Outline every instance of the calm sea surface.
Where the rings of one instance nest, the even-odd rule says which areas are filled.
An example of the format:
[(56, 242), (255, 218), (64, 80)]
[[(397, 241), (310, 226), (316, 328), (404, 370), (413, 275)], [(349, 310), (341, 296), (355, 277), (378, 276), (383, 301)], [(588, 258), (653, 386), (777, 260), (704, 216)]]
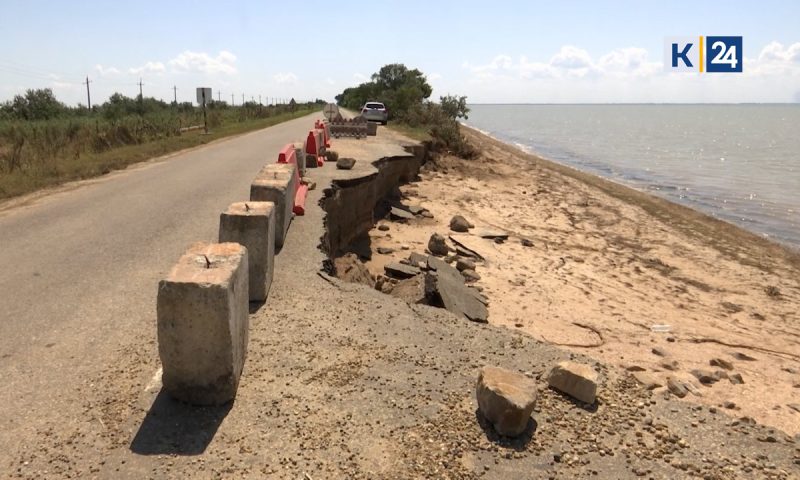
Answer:
[(472, 105), (467, 124), (502, 140), (549, 159), (578, 168), (697, 209), (793, 247), (800, 248), (800, 105)]

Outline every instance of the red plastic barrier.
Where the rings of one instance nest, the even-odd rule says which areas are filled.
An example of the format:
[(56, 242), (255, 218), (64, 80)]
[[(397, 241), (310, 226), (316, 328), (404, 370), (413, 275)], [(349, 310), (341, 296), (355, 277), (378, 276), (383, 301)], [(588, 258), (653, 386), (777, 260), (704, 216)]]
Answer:
[(308, 186), (302, 183), (299, 172), (299, 166), (297, 162), (297, 158), (293, 144), (288, 144), (283, 147), (279, 153), (277, 163), (291, 164), (295, 164), (294, 175), (294, 183), (295, 187), (293, 211), (296, 215), (303, 215), (305, 210), (304, 207), (308, 190)]
[(297, 164), (297, 159), (295, 150), (293, 144), (287, 144), (279, 153), (277, 163), (290, 163)]
[(293, 209), (293, 214), (300, 216), (304, 215), (305, 209), (305, 203), (308, 192), (308, 185), (304, 183), (301, 183), (296, 190)]
[(318, 137), (315, 130), (309, 132), (306, 142), (306, 153), (317, 157), (317, 165), (321, 167), (324, 165), (324, 158), (320, 154), (320, 149), (321, 145), (318, 145)]

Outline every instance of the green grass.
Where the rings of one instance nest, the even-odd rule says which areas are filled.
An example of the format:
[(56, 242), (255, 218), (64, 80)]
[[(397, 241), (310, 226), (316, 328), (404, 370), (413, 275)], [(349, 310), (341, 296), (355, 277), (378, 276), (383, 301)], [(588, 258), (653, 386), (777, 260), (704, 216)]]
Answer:
[(414, 140), (421, 142), (429, 141), (432, 139), (429, 127), (412, 127), (404, 123), (392, 122), (388, 122), (387, 127), (404, 135)]
[(15, 197), (44, 188), (58, 185), (71, 181), (96, 177), (156, 157), (204, 144), (222, 138), (264, 128), (312, 113), (316, 108), (302, 107), (295, 112), (280, 113), (270, 117), (224, 122), (210, 130), (209, 135), (204, 135), (200, 129), (178, 135), (167, 136), (129, 145), (115, 146), (100, 152), (95, 152), (83, 145), (79, 145), (78, 154), (70, 154), (70, 147), (57, 148), (45, 158), (37, 158), (26, 167), (7, 172), (0, 171), (0, 199)]

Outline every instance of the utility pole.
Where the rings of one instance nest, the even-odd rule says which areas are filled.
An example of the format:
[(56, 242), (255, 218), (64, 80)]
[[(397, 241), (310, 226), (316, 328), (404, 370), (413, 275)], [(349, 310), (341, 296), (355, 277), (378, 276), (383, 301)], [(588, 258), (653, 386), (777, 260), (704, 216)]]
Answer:
[(88, 77), (88, 75), (87, 75), (85, 83), (87, 90), (87, 101), (88, 109), (91, 113), (91, 102), (89, 85), (91, 82)]
[(218, 90), (218, 102), (222, 103), (221, 102), (221, 92), (222, 91)]
[(232, 92), (231, 97), (231, 105), (234, 106), (235, 106), (234, 98), (234, 94)]
[(140, 101), (143, 101), (143, 97), (142, 88), (143, 85), (141, 77), (140, 76), (139, 84), (138, 82), (140, 92), (139, 97), (140, 97)]
[(245, 101), (245, 95), (246, 94), (242, 93), (242, 105), (244, 105)]
[(174, 94), (174, 102), (176, 106), (177, 104), (177, 88), (174, 84), (173, 88)]
[(263, 104), (262, 103), (262, 96), (260, 93), (259, 98), (259, 105)]

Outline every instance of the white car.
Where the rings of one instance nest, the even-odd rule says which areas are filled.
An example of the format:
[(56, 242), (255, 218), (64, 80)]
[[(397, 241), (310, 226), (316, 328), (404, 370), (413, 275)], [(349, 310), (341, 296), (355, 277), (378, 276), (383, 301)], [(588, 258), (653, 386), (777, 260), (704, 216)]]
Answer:
[(377, 102), (368, 102), (361, 108), (361, 116), (370, 121), (379, 122), (383, 125), (386, 125), (388, 121), (388, 110), (383, 103)]

